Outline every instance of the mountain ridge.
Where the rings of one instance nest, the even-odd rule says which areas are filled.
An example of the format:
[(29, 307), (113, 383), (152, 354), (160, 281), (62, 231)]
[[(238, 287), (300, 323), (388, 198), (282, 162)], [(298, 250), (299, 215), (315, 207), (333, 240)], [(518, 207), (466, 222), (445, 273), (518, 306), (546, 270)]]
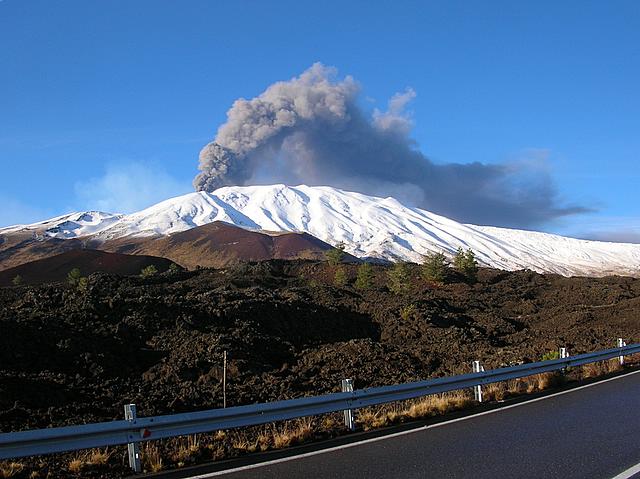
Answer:
[(460, 223), (425, 210), (406, 206), (391, 197), (380, 198), (326, 186), (280, 185), (223, 187), (211, 193), (196, 192), (165, 200), (150, 207), (128, 215), (94, 212), (79, 212), (28, 225), (21, 225), (0, 229), (0, 235), (14, 233), (41, 235), (48, 238), (71, 239), (103, 243), (124, 238), (161, 237), (218, 221), (229, 223), (250, 230), (265, 232), (305, 232), (320, 240), (333, 245), (343, 242), (348, 253), (358, 257), (419, 262), (426, 253), (440, 251), (452, 256), (458, 248), (472, 248), (482, 265), (508, 270), (527, 269), (549, 273), (601, 276), (611, 274), (640, 275), (640, 245), (582, 240), (545, 233)]

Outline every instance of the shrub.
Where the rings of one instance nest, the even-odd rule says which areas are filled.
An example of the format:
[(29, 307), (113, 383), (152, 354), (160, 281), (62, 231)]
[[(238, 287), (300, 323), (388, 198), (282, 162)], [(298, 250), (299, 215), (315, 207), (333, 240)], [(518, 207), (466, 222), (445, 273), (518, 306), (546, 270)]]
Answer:
[(71, 286), (76, 286), (79, 284), (80, 280), (82, 277), (80, 270), (78, 268), (74, 268), (68, 273), (67, 278), (68, 284)]
[(390, 291), (396, 294), (402, 294), (408, 290), (410, 281), (410, 277), (408, 269), (406, 263), (402, 262), (397, 262), (388, 273), (388, 287)]
[(78, 290), (82, 292), (86, 292), (88, 287), (88, 278), (86, 277), (81, 277), (78, 281), (77, 286)]
[(154, 266), (153, 264), (146, 267), (141, 270), (140, 275), (143, 278), (148, 278), (154, 276), (158, 271), (155, 265)]
[(559, 356), (559, 351), (548, 351), (542, 355), (541, 360), (542, 361), (552, 360), (559, 359), (560, 355)]
[(462, 273), (469, 282), (475, 282), (477, 279), (478, 266), (475, 257), (475, 255), (471, 249), (469, 249), (465, 252), (462, 248), (458, 248), (457, 252), (454, 258), (454, 265), (457, 270)]
[(341, 263), (345, 255), (345, 247), (344, 243), (340, 242), (337, 246), (329, 250), (325, 253), (325, 257), (330, 265), (337, 265)]
[(19, 286), (23, 284), (23, 278), (20, 276), (22, 275), (17, 275), (13, 278), (12, 283), (15, 286)]
[(406, 321), (417, 314), (418, 310), (417, 307), (413, 304), (403, 307), (400, 311), (400, 315), (403, 320)]
[(169, 267), (168, 272), (171, 274), (176, 274), (180, 272), (182, 270), (181, 267), (174, 263), (170, 263), (172, 264)]
[(360, 290), (366, 290), (370, 289), (373, 285), (373, 269), (370, 264), (365, 262), (358, 267), (356, 279), (355, 283), (355, 287)]
[(421, 272), (422, 276), (425, 280), (440, 283), (442, 283), (446, 281), (448, 271), (449, 263), (447, 259), (443, 253), (438, 252), (434, 253), (431, 253), (426, 256), (422, 265)]
[(345, 271), (343, 268), (339, 268), (335, 271), (334, 278), (334, 285), (338, 287), (344, 287), (347, 283), (347, 276)]

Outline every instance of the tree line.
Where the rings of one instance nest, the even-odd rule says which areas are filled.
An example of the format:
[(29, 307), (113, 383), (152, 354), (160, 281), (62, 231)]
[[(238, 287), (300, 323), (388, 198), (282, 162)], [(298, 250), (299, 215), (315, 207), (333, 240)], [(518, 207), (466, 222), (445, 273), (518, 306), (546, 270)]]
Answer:
[[(433, 252), (426, 255), (420, 267), (420, 275), (426, 281), (438, 284), (444, 284), (450, 281), (454, 271), (462, 275), (467, 282), (472, 283), (477, 282), (478, 264), (474, 252), (470, 249), (464, 250), (459, 247), (451, 261), (443, 252)], [(401, 261), (395, 263), (387, 273), (387, 281), (386, 285), (390, 291), (396, 294), (406, 293), (410, 285), (410, 273), (407, 263)], [(337, 267), (334, 274), (334, 285), (341, 287), (345, 286), (348, 282), (346, 271), (341, 265), (346, 254), (344, 242), (339, 244), (325, 253), (326, 260), (329, 264)], [(365, 262), (358, 266), (354, 287), (360, 290), (366, 290), (373, 287), (374, 279), (373, 268), (370, 263)]]

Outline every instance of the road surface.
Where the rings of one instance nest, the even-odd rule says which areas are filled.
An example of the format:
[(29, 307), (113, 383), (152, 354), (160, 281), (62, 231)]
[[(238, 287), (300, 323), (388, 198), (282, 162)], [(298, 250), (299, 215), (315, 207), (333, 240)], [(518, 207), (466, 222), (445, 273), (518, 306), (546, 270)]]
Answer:
[(618, 478), (639, 477), (640, 466), (634, 468), (640, 461), (640, 371), (605, 381), (475, 415), (394, 434), (264, 463), (229, 470), (190, 476), (194, 478), (223, 477), (227, 479), (338, 478), (537, 478)]

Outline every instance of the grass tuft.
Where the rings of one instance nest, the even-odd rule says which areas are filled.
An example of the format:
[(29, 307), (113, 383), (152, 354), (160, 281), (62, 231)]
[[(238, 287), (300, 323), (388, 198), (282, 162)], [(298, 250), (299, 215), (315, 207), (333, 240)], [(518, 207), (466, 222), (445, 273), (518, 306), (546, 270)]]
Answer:
[(363, 426), (364, 430), (369, 430), (390, 425), (408, 420), (420, 419), (443, 414), (453, 411), (462, 409), (472, 404), (473, 402), (468, 391), (457, 391), (455, 392), (428, 396), (414, 400), (401, 403), (396, 403), (375, 408), (367, 408), (359, 411), (356, 417), (357, 422)]
[(0, 462), (0, 479), (7, 479), (12, 478), (16, 476), (21, 473), (24, 469), (24, 464), (17, 462)]
[(149, 442), (144, 444), (141, 448), (141, 459), (142, 465), (144, 470), (150, 472), (159, 472), (164, 469), (164, 465), (162, 455), (158, 445), (155, 443)]
[(586, 364), (582, 366), (582, 374), (583, 378), (589, 378), (596, 377), (609, 374), (617, 371), (622, 368), (617, 358), (609, 360)]
[(313, 434), (313, 430), (311, 421), (307, 419), (303, 419), (290, 423), (286, 423), (282, 429), (273, 431), (273, 442), (274, 448), (278, 449), (302, 443), (311, 438)]

